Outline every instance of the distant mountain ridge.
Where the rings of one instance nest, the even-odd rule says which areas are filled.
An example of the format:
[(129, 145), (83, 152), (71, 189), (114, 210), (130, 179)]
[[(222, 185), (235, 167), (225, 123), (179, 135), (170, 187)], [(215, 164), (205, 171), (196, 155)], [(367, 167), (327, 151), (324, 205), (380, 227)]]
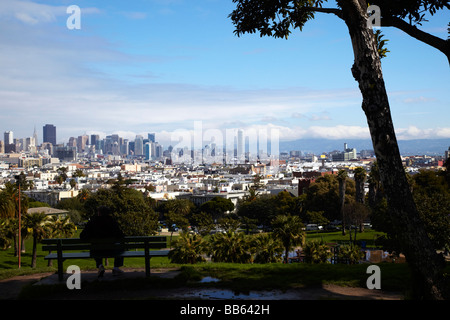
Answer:
[[(298, 139), (300, 140), (286, 141), (279, 141), (279, 148), (280, 152), (288, 152), (292, 150), (300, 150), (302, 154), (309, 153), (319, 154), (334, 151), (343, 151), (345, 142), (349, 148), (355, 148), (357, 152), (364, 150), (373, 150), (373, 146), (371, 140), (353, 139), (338, 139), (334, 140), (328, 139)], [(398, 142), (401, 154), (405, 156), (418, 155), (444, 155), (445, 151), (450, 147), (450, 139), (416, 139), (412, 140), (399, 140)]]

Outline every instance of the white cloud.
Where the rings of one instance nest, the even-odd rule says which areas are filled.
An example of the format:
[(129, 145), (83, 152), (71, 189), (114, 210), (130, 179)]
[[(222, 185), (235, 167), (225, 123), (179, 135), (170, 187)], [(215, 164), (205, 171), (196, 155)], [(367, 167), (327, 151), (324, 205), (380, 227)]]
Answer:
[(413, 103), (426, 103), (436, 101), (436, 99), (434, 98), (432, 98), (421, 96), (417, 97), (412, 97), (404, 99), (403, 102), (408, 104)]
[[(41, 23), (48, 23), (56, 21), (57, 17), (63, 16), (68, 17), (66, 10), (69, 5), (65, 6), (54, 6), (22, 0), (2, 0), (0, 3), (0, 17), (4, 20), (11, 20), (9, 19), (17, 20), (25, 24), (34, 25)], [(99, 9), (90, 7), (92, 8), (82, 8), (82, 14), (100, 13)]]
[[(344, 138), (369, 138), (368, 127), (339, 125), (333, 122), (338, 111), (360, 110), (361, 96), (357, 89), (346, 89), (332, 90), (295, 87), (280, 89), (239, 89), (231, 87), (206, 86), (178, 83), (157, 83), (152, 70), (152, 64), (169, 63), (173, 57), (161, 57), (129, 55), (119, 51), (114, 45), (104, 39), (86, 34), (82, 37), (76, 36), (62, 25), (51, 23), (62, 17), (67, 17), (66, 6), (53, 6), (18, 0), (0, 0), (0, 89), (1, 108), (9, 112), (0, 114), (0, 129), (17, 131), (17, 136), (31, 135), (34, 128), (49, 122), (57, 126), (59, 141), (66, 142), (67, 137), (80, 135), (86, 132), (99, 132), (104, 136), (115, 133), (131, 140), (138, 134), (156, 131), (162, 139), (169, 139), (172, 132), (177, 129), (192, 129), (194, 121), (202, 121), (204, 128), (246, 128), (279, 130), (281, 140), (291, 140), (308, 137), (337, 139)], [(450, 128), (420, 129), (412, 127), (397, 130), (402, 138), (425, 137), (450, 137)], [(304, 120), (317, 121), (326, 119), (328, 126), (309, 126), (312, 122), (306, 121), (306, 126), (300, 126)], [(429, 97), (407, 98), (404, 102), (429, 102)], [(128, 12), (128, 17), (135, 19), (145, 18), (145, 13)], [(82, 13), (99, 13), (97, 8), (82, 8)], [(123, 75), (139, 78), (140, 82), (130, 82)], [(113, 75), (115, 68), (119, 70)]]
[(436, 128), (419, 128), (415, 126), (410, 126), (406, 128), (401, 128), (396, 130), (397, 138), (402, 140), (419, 139), (444, 138), (450, 138), (450, 127)]

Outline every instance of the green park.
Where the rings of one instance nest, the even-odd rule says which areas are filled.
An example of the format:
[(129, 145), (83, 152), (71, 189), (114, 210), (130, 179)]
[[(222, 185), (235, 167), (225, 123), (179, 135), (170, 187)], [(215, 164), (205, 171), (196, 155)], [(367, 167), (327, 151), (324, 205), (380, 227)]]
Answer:
[[(372, 200), (373, 192), (365, 195), (365, 204), (356, 202), (357, 196), (354, 178), (347, 177), (343, 170), (340, 174), (320, 177), (302, 196), (295, 196), (285, 191), (275, 195), (260, 194), (257, 180), (246, 197), (240, 200), (236, 209), (230, 201), (217, 197), (198, 207), (188, 200), (166, 200), (158, 203), (141, 192), (129, 188), (126, 180), (121, 177), (110, 181), (110, 188), (99, 190), (95, 193), (83, 192), (77, 197), (61, 201), (57, 207), (67, 214), (50, 217), (42, 213), (26, 213), (30, 207), (43, 208), (45, 204), (34, 201), (21, 194), (22, 240), (19, 269), (17, 243), (17, 218), (5, 215), (17, 213), (17, 185), (9, 184), (0, 194), (3, 206), (0, 234), (3, 248), (0, 252), (0, 279), (5, 280), (18, 276), (57, 272), (56, 260), (44, 260), (48, 252), (43, 251), (41, 241), (50, 238), (78, 238), (86, 222), (95, 214), (96, 208), (102, 205), (110, 206), (126, 235), (143, 236), (165, 235), (169, 256), (151, 258), (151, 270), (177, 270), (177, 277), (167, 279), (151, 276), (145, 279), (120, 281), (109, 284), (99, 283), (88, 288), (96, 292), (111, 291), (116, 283), (118, 291), (125, 286), (129, 289), (191, 287), (198, 287), (201, 279), (211, 277), (220, 281), (200, 285), (218, 287), (245, 292), (253, 290), (285, 290), (314, 287), (329, 284), (352, 288), (367, 288), (368, 265), (377, 264), (382, 272), (381, 285), (383, 291), (400, 293), (404, 299), (414, 299), (414, 274), (395, 240), (395, 229), (389, 221), (388, 209), (380, 188)], [(443, 210), (450, 200), (445, 171), (423, 171), (410, 179), (415, 196), (425, 206), (419, 207), (434, 243), (436, 252), (444, 253), (448, 245), (448, 217)], [(45, 292), (67, 292), (66, 283), (49, 286), (26, 286), (21, 292), (23, 298), (45, 298)], [(83, 271), (96, 270), (94, 259), (64, 260), (64, 270), (70, 265), (77, 265)], [(144, 258), (126, 258), (124, 269), (144, 270)], [(385, 258), (374, 261), (367, 259), (367, 252), (386, 252)], [(375, 164), (370, 174), (361, 178), (375, 179), (377, 169)], [(442, 275), (447, 279), (450, 265), (447, 261)], [(308, 231), (305, 225), (322, 226)], [(340, 217), (344, 218), (337, 224), (330, 223)], [(344, 191), (341, 199), (339, 189)], [(141, 298), (158, 299), (153, 296)]]

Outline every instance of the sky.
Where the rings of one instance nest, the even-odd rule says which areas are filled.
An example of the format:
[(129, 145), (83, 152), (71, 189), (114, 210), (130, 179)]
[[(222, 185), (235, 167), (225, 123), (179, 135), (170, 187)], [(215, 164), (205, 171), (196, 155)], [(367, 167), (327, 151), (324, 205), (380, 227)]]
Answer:
[[(353, 54), (348, 30), (342, 20), (333, 15), (317, 14), (315, 19), (307, 23), (302, 32), (295, 29), (288, 40), (263, 37), (253, 34), (236, 37), (234, 27), (228, 16), (236, 6), (231, 0), (137, 0), (129, 1), (69, 0), (51, 1), (0, 0), (0, 131), (13, 131), (15, 138), (31, 137), (36, 127), (38, 142), (42, 142), (42, 128), (46, 123), (57, 126), (57, 143), (66, 143), (71, 136), (98, 134), (102, 138), (113, 133), (132, 140), (138, 134), (156, 133), (156, 138), (167, 146), (178, 130), (194, 130), (194, 123), (201, 123), (203, 129), (277, 130), (281, 141), (305, 138), (368, 139), (369, 135), (366, 118), (361, 108), (361, 94), (350, 70), (353, 63)], [(443, 54), (396, 29), (382, 28), (390, 53), (382, 61), (383, 73), (398, 139), (450, 138), (450, 77), (448, 61)], [(447, 38), (448, 10), (430, 18), (421, 28), (441, 38)], [(80, 7), (80, 29), (69, 29), (67, 23), (74, 12), (66, 10), (71, 4)]]

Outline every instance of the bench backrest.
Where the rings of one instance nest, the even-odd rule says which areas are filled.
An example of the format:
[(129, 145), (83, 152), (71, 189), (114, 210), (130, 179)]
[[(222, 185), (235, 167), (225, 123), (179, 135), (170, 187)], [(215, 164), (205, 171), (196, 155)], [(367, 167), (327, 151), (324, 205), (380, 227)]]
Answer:
[(163, 236), (134, 236), (130, 237), (125, 237), (119, 240), (115, 239), (101, 239), (83, 240), (79, 238), (43, 239), (42, 244), (43, 242), (42, 251), (57, 251), (59, 247), (62, 251), (77, 250), (124, 250), (143, 249), (147, 248), (152, 249), (159, 249), (167, 247), (167, 237)]

